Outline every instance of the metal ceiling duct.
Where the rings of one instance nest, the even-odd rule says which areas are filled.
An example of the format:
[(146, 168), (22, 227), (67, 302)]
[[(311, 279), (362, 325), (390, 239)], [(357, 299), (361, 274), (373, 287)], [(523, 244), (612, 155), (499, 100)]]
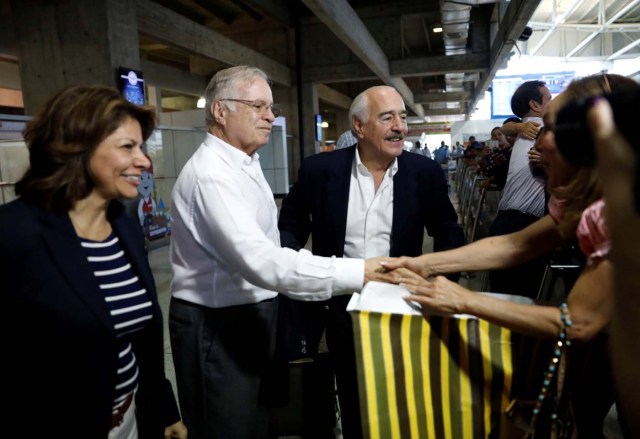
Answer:
[[(468, 37), (471, 6), (445, 0), (441, 0), (440, 6), (445, 55), (454, 55), (465, 54)], [(464, 73), (450, 73), (445, 75), (445, 91), (452, 92), (464, 91), (463, 83), (465, 78)], [(447, 103), (447, 108), (459, 108), (461, 103)]]

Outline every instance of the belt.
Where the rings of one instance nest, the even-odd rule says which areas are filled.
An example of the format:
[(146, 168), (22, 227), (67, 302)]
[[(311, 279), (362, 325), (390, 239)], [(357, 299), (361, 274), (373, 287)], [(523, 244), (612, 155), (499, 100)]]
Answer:
[(134, 392), (131, 392), (128, 396), (124, 403), (116, 409), (116, 412), (112, 413), (110, 429), (112, 429), (120, 425), (122, 422), (125, 414), (131, 405), (133, 398)]

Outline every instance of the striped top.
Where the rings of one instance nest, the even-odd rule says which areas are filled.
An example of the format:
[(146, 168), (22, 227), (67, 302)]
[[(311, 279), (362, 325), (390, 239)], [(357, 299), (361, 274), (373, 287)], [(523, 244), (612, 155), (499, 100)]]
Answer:
[(118, 237), (112, 232), (106, 240), (99, 242), (81, 238), (81, 243), (108, 306), (115, 329), (120, 341), (118, 360), (118, 373), (116, 385), (116, 394), (113, 406), (113, 412), (127, 400), (127, 396), (137, 388), (138, 368), (130, 340), (131, 334), (143, 328), (152, 317), (152, 303), (146, 290), (142, 285), (127, 259), (119, 243)]

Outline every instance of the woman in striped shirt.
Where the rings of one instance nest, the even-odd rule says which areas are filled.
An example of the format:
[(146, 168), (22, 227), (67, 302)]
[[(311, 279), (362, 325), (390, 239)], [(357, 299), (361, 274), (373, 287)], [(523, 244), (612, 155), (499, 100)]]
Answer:
[(126, 215), (118, 198), (136, 198), (141, 173), (151, 165), (140, 147), (155, 127), (153, 110), (133, 105), (123, 99), (116, 90), (104, 87), (71, 87), (55, 95), (28, 124), (24, 134), (30, 155), (30, 167), (16, 186), (17, 200), (0, 207), (0, 259), (2, 340), (5, 349), (6, 382), (1, 392), (9, 408), (1, 413), (6, 437), (128, 438), (187, 438), (186, 428), (181, 422), (171, 387), (164, 374), (164, 352), (161, 315), (152, 275), (145, 257), (143, 236), (138, 223)]

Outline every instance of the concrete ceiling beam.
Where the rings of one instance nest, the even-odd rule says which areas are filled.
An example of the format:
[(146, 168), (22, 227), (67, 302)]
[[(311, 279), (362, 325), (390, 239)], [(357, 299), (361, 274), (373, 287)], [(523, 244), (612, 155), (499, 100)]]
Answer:
[(196, 23), (170, 10), (148, 0), (136, 0), (136, 8), (139, 31), (143, 34), (187, 51), (193, 54), (215, 59), (231, 66), (238, 65), (253, 65), (265, 71), (270, 77), (273, 82), (288, 87), (292, 86), (292, 76), (290, 68), (236, 42), (202, 25)]
[(389, 63), (387, 57), (354, 10), (346, 0), (302, 0), (305, 5), (377, 76), (387, 85), (395, 87), (403, 98), (406, 106), (422, 117), (424, 111), (421, 105), (414, 102), (412, 91), (401, 78), (395, 78), (390, 74)]

